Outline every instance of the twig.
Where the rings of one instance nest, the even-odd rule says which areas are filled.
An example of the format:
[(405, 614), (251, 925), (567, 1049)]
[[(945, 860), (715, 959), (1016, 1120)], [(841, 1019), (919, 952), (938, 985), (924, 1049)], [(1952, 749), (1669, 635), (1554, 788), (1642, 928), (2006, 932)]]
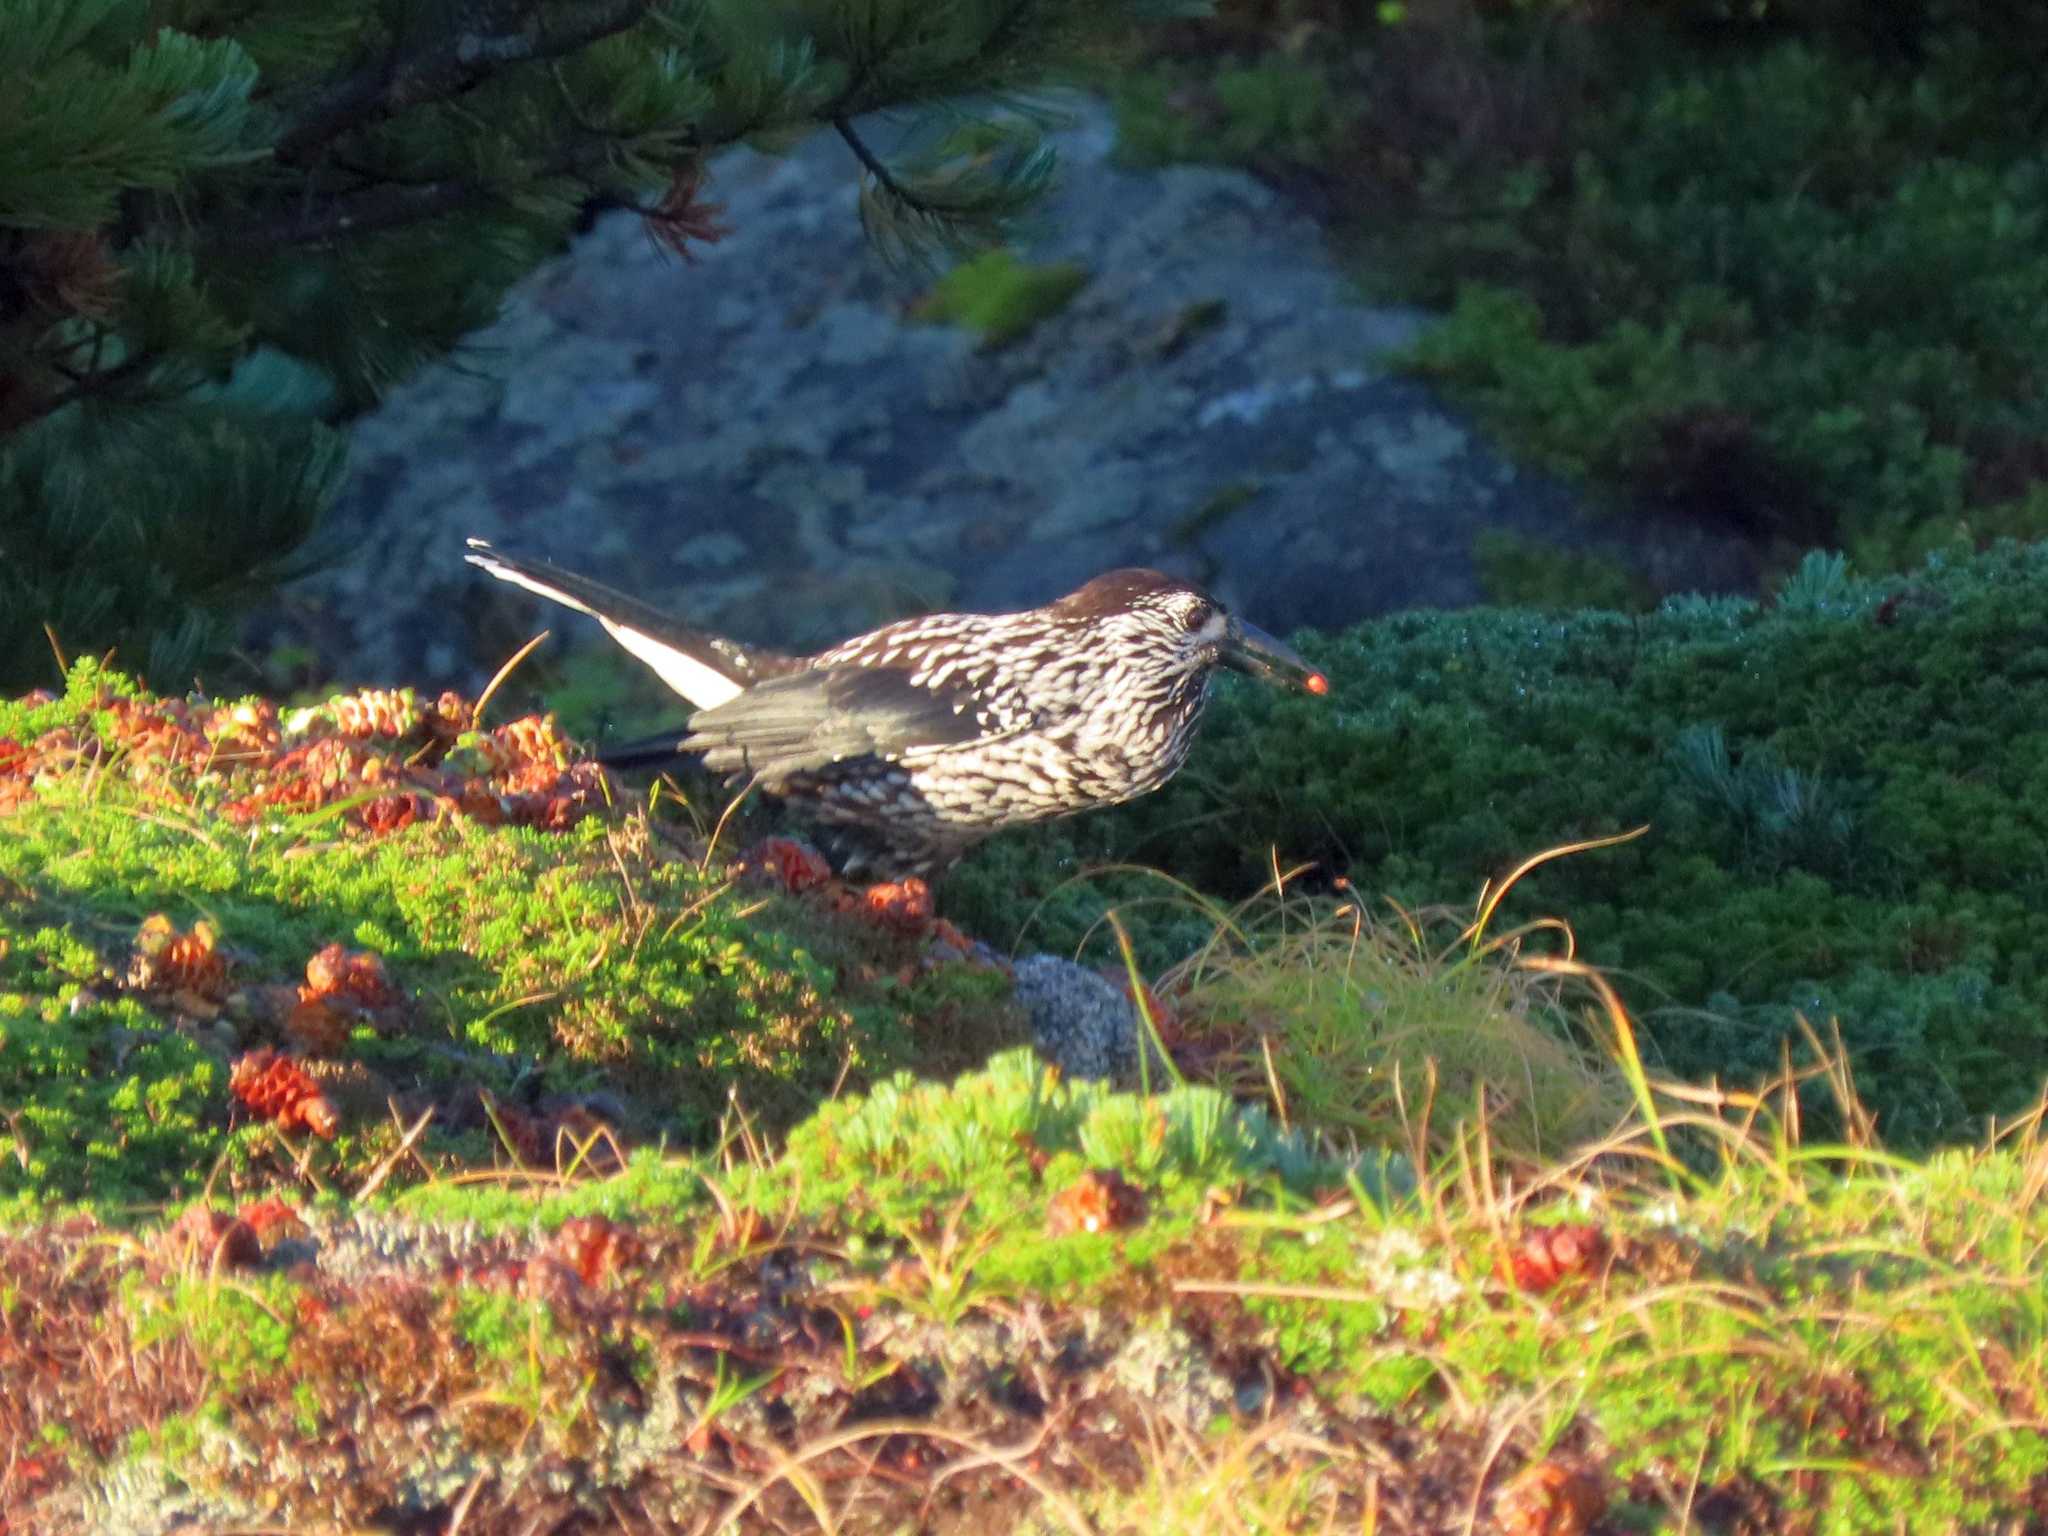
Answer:
[(775, 1469), (735, 1498), (714, 1522), (712, 1530), (728, 1530), (774, 1486), (802, 1469), (803, 1464), (866, 1440), (900, 1435), (939, 1441), (974, 1453), (976, 1461), (997, 1466), (1033, 1491), (1059, 1516), (1068, 1529), (1080, 1536), (1093, 1536), (1093, 1528), (1073, 1501), (1022, 1464), (1044, 1440), (1047, 1430), (1043, 1428), (1016, 1446), (998, 1448), (979, 1438), (914, 1419), (874, 1420), (803, 1446), (796, 1453), (779, 1455)]
[(446, 1536), (457, 1536), (488, 1474), (484, 1471), (479, 1471), (467, 1486), (452, 1512), (450, 1521), (446, 1529)]
[(429, 1105), (402, 1137), (400, 1144), (380, 1161), (354, 1197), (358, 1201), (365, 1200), (375, 1192), (421, 1136), (435, 1114), (435, 1106)]

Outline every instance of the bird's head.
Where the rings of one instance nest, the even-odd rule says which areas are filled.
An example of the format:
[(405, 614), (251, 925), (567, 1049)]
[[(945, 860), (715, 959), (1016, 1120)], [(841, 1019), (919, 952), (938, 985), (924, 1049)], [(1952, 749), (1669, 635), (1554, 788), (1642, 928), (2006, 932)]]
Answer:
[(1150, 569), (1113, 570), (1096, 578), (1057, 605), (1081, 617), (1110, 621), (1135, 620), (1169, 652), (1186, 675), (1205, 679), (1216, 667), (1227, 667), (1274, 685), (1315, 694), (1327, 693), (1329, 680), (1284, 642), (1231, 613), (1199, 588)]

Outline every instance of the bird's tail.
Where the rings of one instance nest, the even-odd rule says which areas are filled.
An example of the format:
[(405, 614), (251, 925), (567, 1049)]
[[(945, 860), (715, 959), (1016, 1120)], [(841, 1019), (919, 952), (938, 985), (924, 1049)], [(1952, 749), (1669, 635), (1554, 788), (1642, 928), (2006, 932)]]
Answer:
[(679, 623), (642, 602), (591, 579), (559, 568), (548, 562), (509, 555), (481, 540), (470, 538), (467, 560), (496, 577), (596, 618), (623, 648), (650, 667), (671, 689), (701, 709), (725, 702), (763, 679), (798, 667), (798, 660), (776, 653), (744, 648), (727, 639)]

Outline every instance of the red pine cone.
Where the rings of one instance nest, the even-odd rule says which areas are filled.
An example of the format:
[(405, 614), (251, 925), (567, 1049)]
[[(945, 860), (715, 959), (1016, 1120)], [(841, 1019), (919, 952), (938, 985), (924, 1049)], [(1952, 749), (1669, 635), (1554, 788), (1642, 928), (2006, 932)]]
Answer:
[(218, 948), (218, 936), (211, 924), (201, 921), (188, 931), (179, 930), (161, 913), (146, 918), (137, 935), (127, 973), (128, 985), (138, 989), (164, 993), (185, 993), (211, 1003), (220, 1001), (225, 995), (228, 961)]
[(336, 998), (367, 1008), (395, 1006), (403, 1002), (403, 995), (391, 981), (380, 956), (370, 951), (350, 951), (338, 943), (330, 943), (307, 961), (305, 986), (300, 990), (303, 999)]
[(1052, 1236), (1078, 1232), (1092, 1233), (1127, 1228), (1144, 1221), (1147, 1206), (1142, 1192), (1114, 1169), (1091, 1170), (1054, 1196), (1048, 1206), (1047, 1227)]
[(865, 914), (879, 925), (906, 935), (920, 934), (933, 922), (934, 910), (930, 887), (922, 879), (911, 877), (902, 881), (872, 885), (863, 893), (862, 904)]
[(359, 739), (375, 737), (403, 737), (419, 722), (419, 712), (411, 698), (402, 691), (365, 689), (353, 694), (334, 696), (321, 709), (331, 720), (336, 734)]
[(1512, 1250), (1509, 1257), (1510, 1279), (1517, 1289), (1541, 1294), (1569, 1277), (1589, 1272), (1605, 1259), (1610, 1249), (1606, 1237), (1598, 1227), (1587, 1225), (1565, 1225), (1529, 1229)]
[(304, 1128), (323, 1138), (332, 1138), (339, 1129), (339, 1116), (318, 1085), (294, 1059), (266, 1047), (249, 1052), (236, 1061), (231, 1071), (229, 1086), (231, 1094), (258, 1115), (285, 1130)]
[(819, 851), (807, 844), (787, 837), (768, 837), (755, 844), (742, 855), (740, 866), (744, 872), (760, 876), (788, 892), (797, 893), (822, 886), (832, 879), (830, 865)]
[(1527, 1466), (1503, 1487), (1495, 1500), (1494, 1521), (1500, 1536), (1583, 1536), (1606, 1512), (1607, 1498), (1599, 1476), (1592, 1469), (1572, 1461), (1548, 1460)]

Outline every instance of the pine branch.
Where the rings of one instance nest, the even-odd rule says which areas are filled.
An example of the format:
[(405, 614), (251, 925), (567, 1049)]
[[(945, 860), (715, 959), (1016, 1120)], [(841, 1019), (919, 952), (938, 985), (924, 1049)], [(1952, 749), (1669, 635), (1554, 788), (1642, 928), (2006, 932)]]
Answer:
[(564, 56), (637, 24), (649, 11), (654, 0), (584, 0), (556, 11), (544, 9), (538, 0), (475, 0), (466, 9), (468, 23), (409, 49), (394, 48), (321, 92), (278, 136), (275, 158), (281, 162), (299, 162), (340, 136), (420, 103), (455, 98), (507, 66)]
[(955, 211), (937, 206), (904, 186), (858, 134), (849, 118), (836, 115), (832, 120), (833, 127), (880, 189), (888, 196), (914, 212), (935, 219), (946, 217)]
[(432, 219), (485, 200), (504, 191), (501, 187), (468, 176), (413, 183), (373, 186), (298, 213), (206, 232), (203, 239), (209, 244), (230, 247), (300, 245), (376, 233)]
[(985, 55), (999, 52), (1010, 44), (1026, 16), (1041, 0), (1014, 0), (1013, 4), (997, 20), (995, 24), (984, 37), (980, 52)]
[(156, 354), (139, 350), (111, 366), (80, 375), (64, 370), (66, 376), (74, 380), (68, 387), (50, 392), (22, 405), (18, 413), (9, 415), (6, 425), (7, 432), (18, 432), (70, 405), (108, 393), (124, 383), (145, 373), (160, 360)]

